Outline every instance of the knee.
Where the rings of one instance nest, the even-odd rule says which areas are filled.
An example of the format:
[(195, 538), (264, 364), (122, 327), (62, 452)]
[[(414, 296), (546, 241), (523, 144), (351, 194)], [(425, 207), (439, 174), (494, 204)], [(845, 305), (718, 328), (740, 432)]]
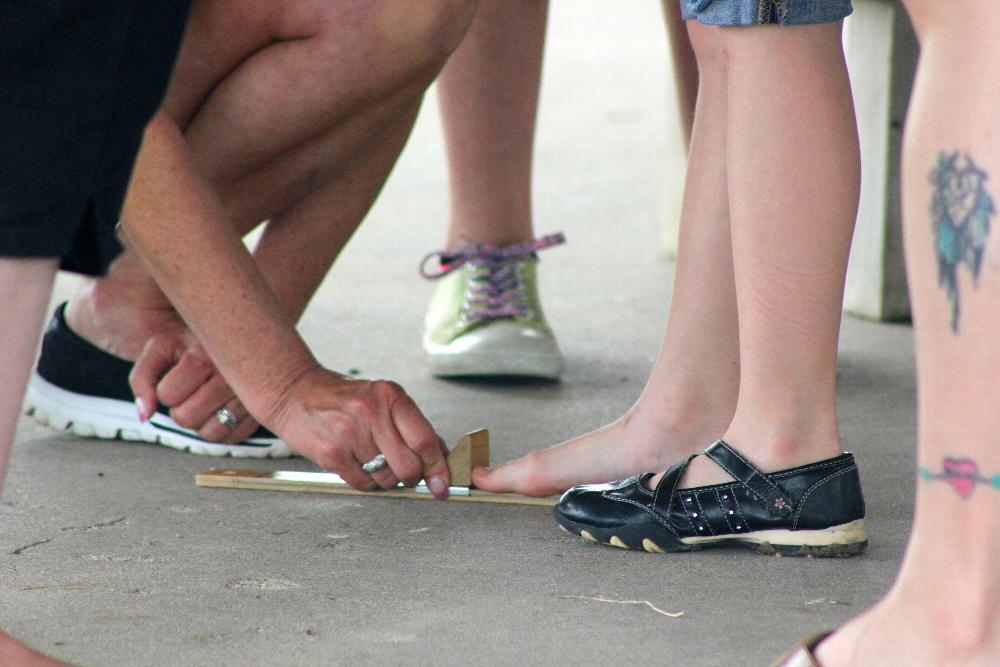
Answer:
[(922, 36), (930, 22), (932, 22), (936, 4), (934, 0), (903, 0), (903, 4), (910, 17), (911, 22), (918, 37)]
[(697, 61), (699, 72), (703, 74), (713, 71), (719, 71), (725, 69), (726, 59), (726, 50), (722, 32), (717, 27), (703, 25), (695, 21), (688, 21), (689, 33), (693, 50)]
[(387, 65), (391, 73), (433, 68), (435, 73), (462, 41), (478, 7), (478, 0), (363, 0), (353, 3), (335, 3), (324, 0), (286, 0), (275, 3), (273, 13), (278, 26), (276, 32), (279, 39), (311, 39), (317, 47), (315, 59), (321, 61), (327, 56), (333, 61), (343, 63), (345, 48), (350, 48), (355, 56), (362, 54), (374, 64)]
[(945, 3), (938, 0), (902, 0), (915, 31), (921, 42), (933, 32), (935, 39), (960, 45), (972, 39), (995, 44), (997, 22), (1000, 18), (1000, 3), (992, 2), (979, 2), (975, 0), (951, 0)]
[(404, 53), (413, 63), (433, 67), (436, 71), (458, 47), (474, 17), (478, 6), (478, 0), (394, 0), (387, 4), (377, 19), (380, 34), (384, 40)]

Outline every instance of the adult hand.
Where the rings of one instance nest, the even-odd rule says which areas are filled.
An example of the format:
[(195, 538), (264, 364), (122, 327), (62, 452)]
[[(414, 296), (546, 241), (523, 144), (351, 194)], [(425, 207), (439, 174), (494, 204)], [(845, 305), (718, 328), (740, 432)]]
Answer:
[[(145, 420), (155, 413), (159, 403), (170, 407), (170, 416), (179, 425), (197, 431), (198, 435), (208, 441), (236, 444), (251, 436), (259, 426), (219, 372), (205, 350), (186, 327), (180, 323), (170, 331), (152, 336), (147, 342), (130, 375), (130, 386), (146, 413), (139, 417)], [(234, 427), (221, 424), (215, 414), (223, 407), (229, 409), (238, 421)]]
[[(276, 404), (263, 421), (294, 450), (340, 476), (355, 489), (372, 490), (377, 487), (390, 488), (401, 482), (411, 487), (424, 478), (436, 498), (445, 498), (450, 481), (446, 458), (446, 446), (414, 402), (398, 384), (383, 380), (368, 381), (350, 378), (316, 366), (301, 373), (292, 384), (280, 394)], [(364, 472), (360, 466), (381, 453), (387, 460), (389, 468), (371, 474)]]
[[(413, 487), (423, 478), (437, 498), (445, 498), (450, 481), (446, 459), (448, 449), (416, 405), (399, 385), (385, 380), (357, 380), (314, 366), (301, 373), (288, 387), (279, 393), (265, 416), (264, 423), (293, 450), (342, 477), (353, 488), (367, 491), (395, 486), (400, 482)], [(133, 392), (153, 409), (158, 401), (172, 406), (171, 414), (181, 425), (200, 423), (199, 434), (207, 439), (220, 433), (215, 411), (224, 404), (241, 420), (231, 436), (245, 438), (257, 425), (212, 365), (205, 352), (189, 332), (156, 335), (149, 340), (130, 377)], [(390, 467), (370, 474), (361, 469), (362, 464), (382, 453)]]

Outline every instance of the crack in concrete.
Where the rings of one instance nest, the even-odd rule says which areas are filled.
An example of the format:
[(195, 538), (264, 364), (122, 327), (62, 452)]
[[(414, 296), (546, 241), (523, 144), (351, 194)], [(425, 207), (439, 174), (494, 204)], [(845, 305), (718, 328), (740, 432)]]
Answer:
[[(127, 517), (122, 516), (103, 522), (93, 524), (86, 526), (72, 526), (61, 528), (60, 532), (72, 531), (79, 530), (84, 532), (106, 528), (124, 522)], [(45, 538), (36, 542), (19, 547), (8, 553), (11, 555), (20, 555), (28, 549), (51, 542), (51, 538)]]
[(108, 521), (94, 524), (87, 526), (71, 526), (62, 528), (59, 530), (64, 531), (78, 530), (87, 531), (96, 530), (113, 526), (125, 521), (127, 517), (123, 516)]
[(8, 553), (11, 555), (20, 555), (28, 549), (45, 544), (50, 542), (52, 540), (50, 538), (46, 538), (39, 541), (22, 546)]

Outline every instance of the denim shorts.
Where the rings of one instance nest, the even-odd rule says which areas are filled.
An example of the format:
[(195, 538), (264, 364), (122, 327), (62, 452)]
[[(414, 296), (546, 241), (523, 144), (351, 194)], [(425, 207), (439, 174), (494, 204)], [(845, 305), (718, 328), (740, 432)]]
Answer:
[(852, 13), (852, 0), (680, 0), (681, 9), (684, 20), (697, 19), (700, 23), (708, 25), (735, 26), (766, 24), (781, 24), (785, 25), (830, 23), (842, 20)]

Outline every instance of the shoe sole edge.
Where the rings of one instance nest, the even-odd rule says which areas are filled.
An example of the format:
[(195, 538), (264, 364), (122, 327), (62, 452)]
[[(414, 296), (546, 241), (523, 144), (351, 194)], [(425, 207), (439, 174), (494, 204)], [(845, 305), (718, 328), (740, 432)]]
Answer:
[(147, 423), (138, 422), (133, 403), (113, 399), (83, 395), (63, 389), (43, 378), (34, 370), (30, 379), (23, 411), (41, 425), (60, 431), (67, 431), (81, 437), (157, 444), (177, 450), (205, 456), (243, 458), (287, 458), (294, 455), (283, 441), (250, 439), (260, 445), (236, 445), (208, 442), (185, 434), (194, 432), (181, 426), (165, 415), (157, 414)]
[(508, 376), (519, 377), (531, 377), (554, 380), (559, 379), (563, 373), (564, 365), (560, 355), (491, 354), (479, 353), (437, 353), (429, 351), (425, 355), (426, 363), (432, 375), (439, 377)]
[(864, 518), (824, 529), (795, 531), (781, 529), (756, 531), (737, 536), (694, 537), (678, 539), (664, 529), (660, 532), (653, 530), (639, 530), (625, 526), (602, 528), (578, 523), (560, 515), (557, 508), (555, 518), (562, 528), (587, 540), (608, 546), (652, 553), (677, 553), (715, 547), (732, 547), (750, 549), (766, 555), (815, 558), (838, 558), (854, 556), (865, 551), (868, 543)]

